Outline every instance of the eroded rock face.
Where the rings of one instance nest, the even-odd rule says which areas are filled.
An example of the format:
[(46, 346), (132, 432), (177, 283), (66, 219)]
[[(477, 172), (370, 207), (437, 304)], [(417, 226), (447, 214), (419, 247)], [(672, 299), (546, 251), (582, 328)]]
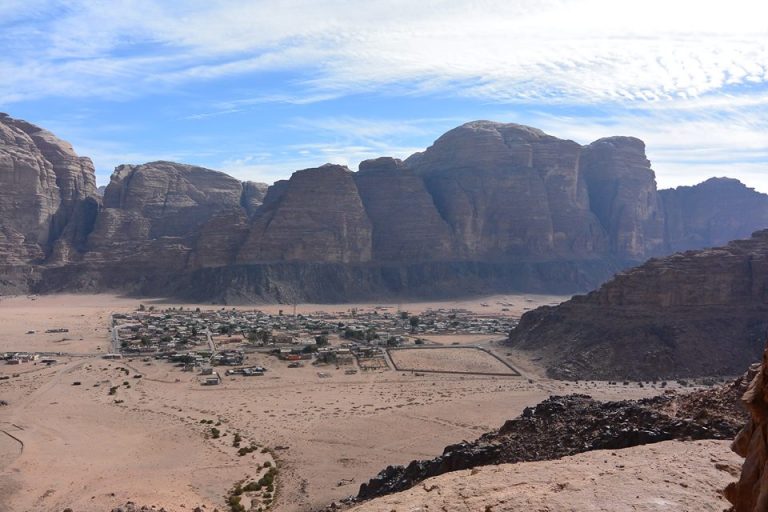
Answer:
[(734, 512), (760, 512), (768, 510), (768, 349), (763, 354), (762, 362), (743, 397), (743, 401), (749, 412), (750, 417), (749, 421), (736, 438), (732, 446), (733, 451), (745, 459), (738, 482), (729, 484), (724, 493), (727, 499), (733, 506), (730, 510)]
[(583, 151), (580, 166), (588, 187), (591, 208), (608, 234), (611, 252), (627, 260), (641, 260), (650, 255), (665, 253), (664, 224), (664, 214), (661, 202), (656, 190), (655, 175), (645, 154), (645, 145), (641, 140), (630, 137), (611, 137), (598, 140), (585, 147)]
[(371, 260), (372, 250), (372, 227), (358, 192), (352, 171), (342, 166), (327, 164), (321, 167), (294, 172), (290, 179), (270, 189), (261, 208), (254, 217), (250, 231), (238, 255), (238, 263), (296, 261), (342, 263), (366, 262)]
[[(201, 234), (207, 235), (210, 231), (209, 223), (217, 216), (231, 212), (240, 213), (243, 209), (240, 204), (244, 186), (239, 181), (223, 173), (199, 167), (169, 162), (153, 162), (141, 165), (123, 165), (116, 169), (104, 193), (102, 210), (99, 214), (92, 233), (88, 237), (86, 261), (92, 264), (130, 262), (182, 270), (190, 264), (193, 249), (199, 250), (198, 259), (202, 261), (211, 260), (218, 263), (223, 259), (218, 255), (208, 255), (222, 250), (219, 244), (209, 246), (196, 242)], [(227, 231), (230, 227), (219, 224), (218, 228)]]
[[(682, 248), (706, 246), (768, 224), (768, 198), (730, 180), (719, 179), (658, 194), (642, 141), (627, 137), (606, 138), (584, 147), (529, 127), (485, 121), (470, 122), (446, 133), (426, 150), (402, 162), (388, 157), (363, 162), (358, 173), (334, 164), (301, 171), (271, 186), (238, 180), (212, 170), (171, 162), (118, 166), (103, 194), (95, 189), (91, 161), (76, 156), (69, 145), (34, 125), (0, 116), (0, 257), (0, 288), (14, 291), (123, 288), (207, 298), (230, 296), (253, 299), (278, 297), (327, 299), (343, 300), (342, 289), (374, 298), (383, 294), (420, 296), (516, 291), (569, 292), (593, 288), (617, 270), (652, 256)], [(714, 305), (730, 284), (708, 282), (704, 294), (686, 285), (669, 292), (671, 305), (687, 294)], [(204, 290), (192, 289), (202, 280), (212, 284)], [(613, 291), (608, 301), (623, 300)]]
[(379, 261), (412, 262), (435, 260), (450, 260), (455, 258), (455, 254), (450, 227), (437, 211), (431, 195), (427, 191), (422, 179), (404, 165), (401, 160), (390, 158), (381, 158), (360, 163), (360, 171), (355, 174), (355, 181), (366, 212), (371, 221), (373, 237), (372, 258)]
[(0, 114), (0, 253), (4, 260), (1, 267), (19, 266), (42, 262), (57, 263), (66, 262), (72, 251), (81, 246), (91, 227), (98, 204), (93, 165), (89, 159), (77, 156), (70, 145), (49, 132), (29, 123)]
[(604, 231), (590, 209), (586, 185), (579, 170), (581, 147), (576, 143), (555, 138), (535, 129), (519, 125), (480, 121), (466, 124), (446, 133), (424, 152), (406, 159), (406, 164), (422, 177), (440, 213), (453, 230), (460, 259), (496, 260), (508, 258), (527, 258), (550, 259), (588, 254), (604, 254), (606, 245)]
[(526, 313), (510, 336), (511, 346), (540, 355), (554, 377), (576, 379), (646, 379), (690, 376), (733, 375), (759, 358), (768, 322), (768, 230), (754, 233), (753, 238), (733, 242), (724, 247), (687, 252), (649, 261), (645, 264), (619, 274), (595, 292), (575, 298), (556, 307), (545, 307)]
[(752, 232), (766, 228), (768, 224), (768, 210), (766, 206), (766, 196), (746, 186), (737, 180), (728, 178), (712, 178), (700, 184), (659, 191), (664, 206), (667, 244), (669, 252), (723, 245), (734, 239), (747, 238)]
[(242, 184), (242, 189), (241, 205), (249, 215), (253, 215), (262, 204), (269, 188), (267, 184), (249, 181), (247, 181)]

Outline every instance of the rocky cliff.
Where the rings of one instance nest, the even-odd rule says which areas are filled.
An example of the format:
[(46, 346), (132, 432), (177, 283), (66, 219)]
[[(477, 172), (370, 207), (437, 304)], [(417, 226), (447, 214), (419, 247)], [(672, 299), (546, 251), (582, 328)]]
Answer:
[(768, 212), (765, 207), (765, 195), (747, 187), (737, 180), (726, 178), (712, 178), (698, 185), (659, 191), (664, 207), (667, 248), (669, 252), (723, 245), (732, 240), (749, 237), (752, 232), (768, 227)]
[(747, 424), (739, 433), (732, 446), (733, 451), (745, 459), (741, 472), (739, 480), (728, 485), (724, 493), (729, 502), (733, 505), (729, 512), (759, 512), (768, 510), (768, 348), (763, 355), (762, 363), (759, 367), (743, 397), (743, 401), (749, 412), (749, 420)]
[(643, 265), (619, 274), (599, 289), (585, 296), (578, 296), (556, 307), (545, 307), (526, 313), (510, 336), (509, 345), (541, 358), (551, 376), (572, 379), (640, 379), (735, 374), (760, 356), (768, 322), (768, 231), (759, 231), (746, 240), (735, 241), (723, 247), (675, 254), (661, 259), (652, 259)]
[[(117, 168), (104, 192), (102, 209), (97, 218), (93, 231), (88, 238), (85, 261), (96, 264), (103, 263), (139, 261), (156, 262), (158, 266), (173, 268), (186, 267), (195, 241), (208, 222), (221, 213), (242, 210), (243, 185), (237, 180), (225, 174), (198, 167), (168, 162), (153, 162), (142, 165), (124, 165)], [(204, 253), (199, 258), (207, 258)]]
[(590, 209), (587, 187), (579, 165), (582, 148), (576, 142), (561, 140), (525, 126), (478, 121), (466, 124), (446, 133), (424, 152), (410, 157), (404, 163), (422, 177), (441, 215), (453, 230), (458, 258), (474, 260), (545, 259), (580, 258), (606, 254), (606, 232)]
[(340, 300), (407, 295), (424, 297), (519, 290), (563, 293), (593, 288), (618, 270), (649, 257), (683, 248), (707, 246), (768, 225), (768, 197), (730, 180), (719, 180), (659, 193), (642, 141), (627, 137), (611, 137), (584, 147), (526, 126), (479, 121), (468, 123), (444, 134), (429, 148), (402, 161), (386, 157), (361, 163), (359, 173), (333, 164), (300, 171), (272, 186), (240, 181), (213, 170), (171, 162), (118, 166), (103, 193), (96, 189), (91, 161), (76, 156), (69, 145), (31, 124), (4, 116), (0, 121), (0, 253), (4, 256), (3, 289), (46, 291), (106, 288), (207, 300)]
[(58, 264), (66, 263), (74, 252), (81, 250), (97, 216), (98, 202), (93, 165), (89, 159), (77, 156), (70, 145), (49, 132), (29, 123), (0, 114), (0, 248), (2, 276), (0, 280), (0, 289), (23, 289), (36, 278), (33, 265), (45, 263)]
[(319, 168), (307, 169), (295, 172), (287, 182), (269, 190), (262, 208), (256, 212), (248, 235), (238, 254), (238, 263), (265, 263), (289, 261), (351, 263), (370, 261), (372, 248), (372, 228), (356, 186), (352, 171), (342, 166), (328, 164)]

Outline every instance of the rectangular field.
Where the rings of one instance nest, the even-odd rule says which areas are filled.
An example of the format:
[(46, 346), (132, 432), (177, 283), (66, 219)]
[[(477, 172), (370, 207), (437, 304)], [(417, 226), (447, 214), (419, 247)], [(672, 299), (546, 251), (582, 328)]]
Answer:
[(429, 347), (421, 348), (388, 349), (387, 353), (398, 371), (410, 371), (444, 373), (471, 374), (509, 376), (516, 376), (520, 375), (515, 369), (493, 354), (483, 349), (470, 347)]

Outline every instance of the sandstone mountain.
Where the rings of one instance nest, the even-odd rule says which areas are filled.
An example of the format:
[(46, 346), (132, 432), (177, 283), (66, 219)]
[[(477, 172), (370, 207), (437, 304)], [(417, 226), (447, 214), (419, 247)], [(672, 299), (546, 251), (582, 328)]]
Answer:
[(93, 163), (87, 158), (78, 157), (69, 144), (57, 138), (49, 132), (29, 123), (0, 114), (0, 289), (23, 290), (37, 279), (35, 265), (45, 262), (62, 263), (68, 261), (73, 250), (82, 249), (97, 215), (98, 203)]
[(716, 179), (698, 186), (658, 192), (642, 140), (615, 136), (584, 146), (521, 125), (476, 121), (449, 131), (427, 149), (402, 161), (387, 157), (363, 162), (358, 173), (334, 164), (303, 170), (271, 186), (239, 181), (220, 172), (170, 161), (118, 166), (104, 191), (96, 190), (91, 160), (75, 156), (70, 146), (39, 127), (5, 116), (0, 117), (0, 253), (3, 257), (0, 291), (115, 290), (147, 294), (173, 295), (196, 300), (236, 300), (333, 301), (388, 296), (431, 296), (514, 291), (567, 292), (591, 289), (617, 271), (648, 258), (681, 249), (706, 246), (739, 237), (768, 226), (768, 198), (732, 180)]
[(760, 356), (768, 327), (768, 231), (755, 232), (751, 239), (735, 241), (723, 247), (680, 253), (660, 259), (652, 259), (643, 265), (619, 274), (599, 289), (554, 307), (542, 307), (523, 315), (519, 324), (510, 335), (509, 345), (539, 357), (553, 377), (571, 379), (652, 379), (689, 376), (734, 375)]

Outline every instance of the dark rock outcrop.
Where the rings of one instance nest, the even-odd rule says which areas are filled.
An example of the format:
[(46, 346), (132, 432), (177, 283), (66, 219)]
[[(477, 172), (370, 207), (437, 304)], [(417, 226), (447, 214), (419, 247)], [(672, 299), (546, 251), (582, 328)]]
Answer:
[(452, 471), (467, 469), (485, 465), (556, 459), (592, 450), (624, 448), (674, 439), (731, 439), (746, 421), (746, 413), (738, 402), (749, 380), (742, 377), (724, 386), (686, 394), (669, 394), (637, 401), (599, 402), (585, 395), (553, 396), (533, 407), (526, 408), (518, 418), (506, 422), (499, 430), (487, 433), (476, 440), (446, 447), (442, 455), (431, 460), (413, 461), (406, 466), (389, 466), (368, 482), (361, 485), (357, 498), (363, 500), (405, 490), (428, 478)]
[(619, 274), (599, 289), (585, 296), (578, 296), (556, 307), (543, 307), (524, 314), (518, 326), (510, 335), (509, 345), (539, 356), (552, 377), (571, 379), (642, 379), (735, 374), (760, 356), (768, 324), (768, 231), (760, 231), (747, 240), (734, 241), (724, 247), (679, 253), (662, 259), (652, 259), (643, 265)]

